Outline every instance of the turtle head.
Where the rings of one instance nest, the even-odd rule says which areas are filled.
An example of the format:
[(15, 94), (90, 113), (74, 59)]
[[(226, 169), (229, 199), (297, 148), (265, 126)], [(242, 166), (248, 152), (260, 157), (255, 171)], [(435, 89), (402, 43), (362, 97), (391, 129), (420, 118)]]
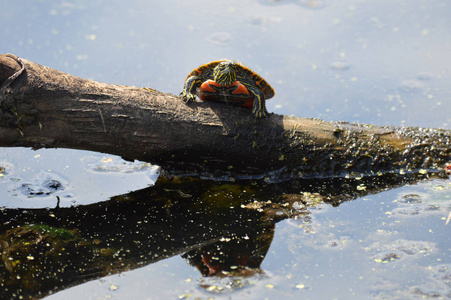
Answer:
[(214, 77), (214, 81), (220, 85), (223, 86), (229, 85), (236, 81), (236, 76), (235, 65), (234, 63), (229, 61), (225, 61), (218, 64), (214, 69), (213, 73)]

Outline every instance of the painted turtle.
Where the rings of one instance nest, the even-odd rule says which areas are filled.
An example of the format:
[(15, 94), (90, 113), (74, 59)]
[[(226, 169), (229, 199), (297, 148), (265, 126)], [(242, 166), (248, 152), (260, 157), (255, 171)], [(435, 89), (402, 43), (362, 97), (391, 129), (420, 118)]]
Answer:
[(211, 100), (248, 108), (252, 108), (252, 113), (255, 118), (262, 118), (266, 116), (267, 112), (265, 105), (265, 100), (272, 98), (275, 93), (274, 89), (259, 75), (239, 62), (232, 60), (217, 60), (200, 66), (189, 73), (185, 80), (183, 91), (180, 94), (186, 102), (194, 101), (197, 94), (201, 100)]

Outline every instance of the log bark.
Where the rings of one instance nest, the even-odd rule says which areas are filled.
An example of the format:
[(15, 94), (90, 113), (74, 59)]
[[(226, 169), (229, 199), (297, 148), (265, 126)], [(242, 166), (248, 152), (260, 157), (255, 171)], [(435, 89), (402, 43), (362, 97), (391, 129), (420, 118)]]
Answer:
[(353, 124), (270, 114), (262, 120), (254, 120), (249, 110), (211, 102), (198, 102), (186, 104), (177, 96), (151, 89), (101, 83), (76, 77), (9, 54), (0, 56), (0, 147), (14, 146), (82, 149), (115, 154), (131, 160), (135, 159), (155, 163), (174, 173), (191, 174), (213, 177), (253, 177), (266, 176), (273, 179), (316, 176), (334, 176), (355, 172), (366, 174), (397, 171), (413, 172), (422, 169), (442, 169), (451, 160), (451, 130), (392, 127), (380, 127), (362, 124)]

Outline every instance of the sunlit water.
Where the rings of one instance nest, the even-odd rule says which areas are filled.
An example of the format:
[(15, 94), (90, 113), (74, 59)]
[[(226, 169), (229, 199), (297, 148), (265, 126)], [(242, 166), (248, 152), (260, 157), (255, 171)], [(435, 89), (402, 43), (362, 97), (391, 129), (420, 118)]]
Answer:
[[(0, 53), (8, 53), (78, 76), (104, 82), (149, 87), (175, 94), (179, 93), (190, 70), (206, 62), (220, 58), (233, 58), (242, 61), (263, 76), (276, 89), (276, 96), (267, 103), (269, 111), (281, 114), (374, 124), (451, 128), (451, 62), (449, 55), (451, 48), (451, 7), (447, 1), (325, 1), (282, 0), (238, 1), (196, 1), (61, 2), (29, 1), (3, 3), (0, 12)], [(312, 211), (311, 220), (307, 223), (302, 219), (278, 222), (274, 240), (262, 266), (264, 274), (249, 278), (237, 288), (224, 280), (207, 279), (178, 256), (131, 271), (97, 280), (57, 293), (48, 299), (103, 299), (107, 298), (168, 299), (224, 298), (275, 299), (285, 298), (328, 299), (404, 299), (438, 295), (451, 298), (451, 224), (444, 226), (451, 208), (450, 181), (433, 180), (354, 200), (336, 207), (326, 205)], [(148, 186), (156, 180), (158, 170), (154, 166), (138, 162), (129, 163), (109, 155), (67, 150), (0, 149), (0, 162), (10, 170), (0, 180), (0, 207), (55, 207), (58, 195), (62, 207), (107, 200), (112, 196)], [(209, 291), (200, 287), (206, 283), (220, 288)]]
[(1, 206), (9, 208), (33, 208), (56, 207), (59, 198), (59, 207), (69, 207), (79, 205), (84, 205), (106, 200), (110, 197), (122, 194), (154, 184), (158, 177), (159, 167), (149, 163), (124, 161), (117, 156), (91, 152), (62, 149), (44, 149), (33, 151), (23, 148), (0, 148), (0, 164), (7, 170), (0, 175), (0, 192)]

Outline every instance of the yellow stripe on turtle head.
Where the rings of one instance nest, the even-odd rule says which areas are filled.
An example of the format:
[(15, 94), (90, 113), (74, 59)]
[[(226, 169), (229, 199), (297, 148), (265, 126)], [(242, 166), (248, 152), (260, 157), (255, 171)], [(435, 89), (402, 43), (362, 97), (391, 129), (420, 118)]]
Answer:
[(220, 85), (225, 86), (229, 85), (236, 81), (236, 73), (234, 63), (229, 61), (225, 61), (220, 63), (214, 68), (213, 74), (214, 76), (214, 81)]

